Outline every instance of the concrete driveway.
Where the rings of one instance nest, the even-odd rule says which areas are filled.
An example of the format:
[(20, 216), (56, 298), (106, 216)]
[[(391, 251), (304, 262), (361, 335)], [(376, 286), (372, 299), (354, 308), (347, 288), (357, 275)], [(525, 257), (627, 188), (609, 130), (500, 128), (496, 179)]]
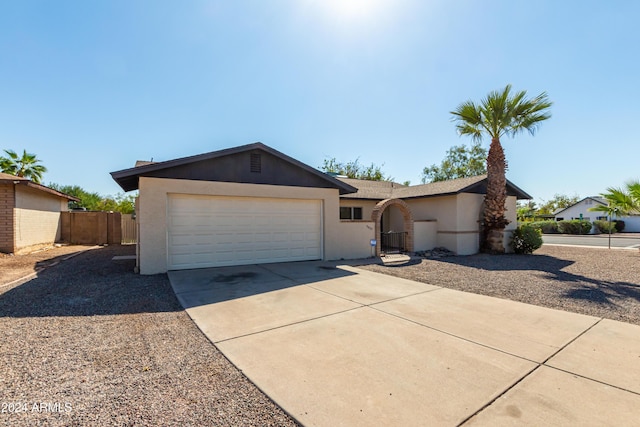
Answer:
[(640, 327), (633, 325), (442, 288), (327, 262), (301, 262), (169, 272), (169, 277), (178, 298), (196, 324), (241, 371), (279, 405), (305, 426), (396, 425), (636, 425), (640, 416)]

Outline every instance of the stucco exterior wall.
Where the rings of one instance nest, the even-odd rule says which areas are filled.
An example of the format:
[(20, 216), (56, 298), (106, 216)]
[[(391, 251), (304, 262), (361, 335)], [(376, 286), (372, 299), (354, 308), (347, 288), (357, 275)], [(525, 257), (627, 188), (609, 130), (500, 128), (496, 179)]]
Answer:
[(437, 220), (419, 220), (414, 222), (414, 251), (420, 251), (429, 250), (435, 248), (437, 245)]
[(407, 201), (411, 208), (415, 220), (436, 220), (437, 234), (435, 247), (444, 247), (461, 255), (465, 255), (477, 253), (479, 249), (479, 226), (478, 222), (483, 199), (483, 195), (461, 193), (463, 194), (419, 199), (411, 199)]
[(457, 204), (455, 195), (451, 196), (447, 196), (426, 198), (411, 199), (405, 200), (411, 209), (414, 220), (438, 220), (438, 231), (455, 230), (457, 225), (457, 215), (455, 215)]
[(140, 177), (139, 184), (139, 199), (137, 215), (139, 230), (139, 269), (141, 274), (154, 274), (167, 272), (167, 200), (170, 193), (182, 194), (257, 197), (300, 199), (313, 199), (322, 201), (323, 238), (323, 258), (328, 260), (339, 259), (344, 252), (339, 248), (342, 241), (339, 217), (339, 194), (337, 189), (316, 188), (219, 182)]
[(338, 224), (338, 234), (339, 240), (337, 243), (339, 248), (335, 259), (352, 259), (367, 258), (372, 256), (372, 248), (370, 244), (371, 240), (375, 238), (375, 229), (373, 221), (343, 221)]

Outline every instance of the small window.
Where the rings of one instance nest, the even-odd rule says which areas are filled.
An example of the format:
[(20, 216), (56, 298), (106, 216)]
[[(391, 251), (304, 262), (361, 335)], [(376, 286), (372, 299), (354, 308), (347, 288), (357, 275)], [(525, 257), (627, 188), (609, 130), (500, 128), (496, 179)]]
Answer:
[(347, 207), (340, 207), (340, 219), (343, 220), (350, 220), (351, 218), (351, 208)]
[(340, 207), (340, 220), (362, 220), (363, 218), (362, 207)]
[(599, 216), (598, 215), (597, 220), (604, 221), (608, 219), (608, 217), (606, 216)]
[(357, 220), (361, 220), (363, 219), (362, 214), (362, 208), (360, 207), (354, 207), (353, 210), (353, 215), (352, 219)]

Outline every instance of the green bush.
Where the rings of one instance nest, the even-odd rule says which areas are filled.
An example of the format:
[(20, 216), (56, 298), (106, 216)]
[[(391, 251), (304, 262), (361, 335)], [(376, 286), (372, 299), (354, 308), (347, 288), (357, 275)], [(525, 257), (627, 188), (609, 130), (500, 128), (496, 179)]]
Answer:
[(593, 222), (593, 223), (598, 231), (601, 233), (609, 234), (610, 232), (612, 233), (616, 233), (617, 229), (616, 222), (610, 222), (606, 220), (597, 220)]
[(554, 220), (549, 220), (547, 221), (538, 221), (527, 224), (529, 225), (545, 234), (554, 234), (558, 233), (558, 223)]
[(621, 232), (624, 230), (625, 226), (625, 222), (622, 220), (616, 220), (615, 223), (615, 227), (617, 231), (617, 232)]
[(589, 234), (592, 228), (591, 222), (586, 220), (567, 220), (563, 221), (558, 221), (558, 231), (563, 234), (577, 234), (575, 235), (584, 234)]
[(530, 225), (525, 224), (518, 227), (513, 233), (511, 242), (514, 252), (518, 254), (529, 254), (542, 246), (543, 242), (540, 230)]

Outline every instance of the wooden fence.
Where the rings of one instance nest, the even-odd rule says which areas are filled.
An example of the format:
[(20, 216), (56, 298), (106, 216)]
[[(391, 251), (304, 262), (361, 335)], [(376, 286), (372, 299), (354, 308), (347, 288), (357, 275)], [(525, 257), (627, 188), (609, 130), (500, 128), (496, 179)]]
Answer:
[(73, 244), (121, 244), (121, 214), (117, 212), (103, 212), (78, 211), (74, 212), (61, 212), (61, 242)]
[(133, 244), (137, 243), (137, 231), (136, 222), (132, 214), (121, 214), (121, 224), (122, 236), (121, 240), (122, 244)]

